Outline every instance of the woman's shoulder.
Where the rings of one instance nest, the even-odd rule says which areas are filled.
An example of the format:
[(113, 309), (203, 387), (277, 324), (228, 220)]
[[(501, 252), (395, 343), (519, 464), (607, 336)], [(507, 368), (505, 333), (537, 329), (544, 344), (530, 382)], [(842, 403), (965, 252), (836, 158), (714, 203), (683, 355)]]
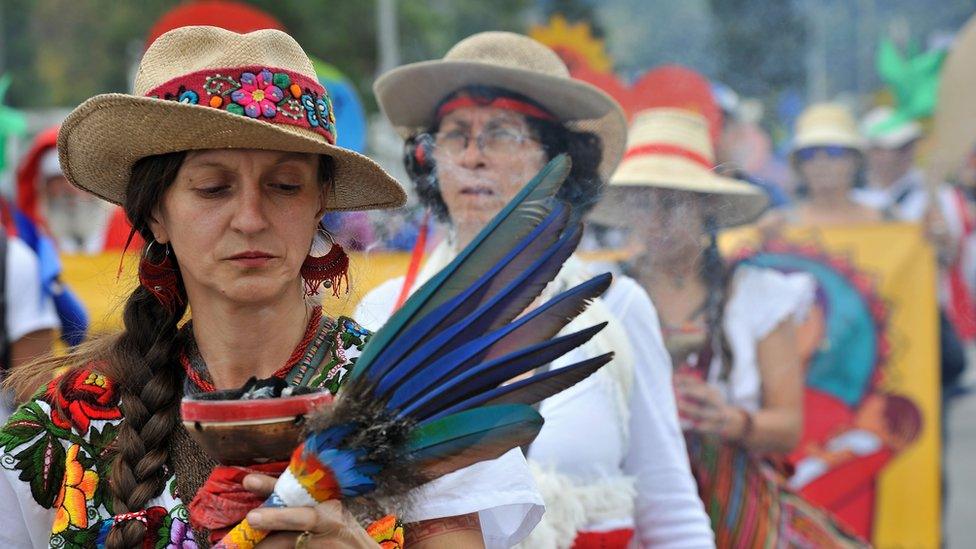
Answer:
[(656, 324), (658, 316), (655, 306), (644, 288), (634, 279), (625, 275), (615, 275), (612, 284), (601, 298), (617, 317), (638, 317)]
[(799, 272), (785, 273), (772, 269), (743, 263), (736, 268), (731, 285), (729, 301), (729, 314), (739, 317), (750, 319), (758, 337), (763, 338), (788, 317), (800, 322), (805, 317), (815, 299), (817, 284), (813, 276), (807, 273)]
[[(97, 496), (98, 481), (105, 466), (102, 460), (116, 436), (118, 424), (122, 418), (116, 384), (98, 371), (94, 364), (67, 370), (37, 391), (33, 398), (17, 408), (0, 431), (0, 467), (29, 485), (32, 497), (41, 507), (50, 508), (56, 505), (63, 482), (73, 479), (85, 485), (80, 487), (88, 500)], [(80, 478), (75, 472), (82, 471)]]
[(386, 281), (368, 291), (360, 300), (356, 306), (353, 317), (365, 327), (374, 331), (384, 324), (392, 314), (394, 305), (403, 285), (404, 277), (400, 276)]

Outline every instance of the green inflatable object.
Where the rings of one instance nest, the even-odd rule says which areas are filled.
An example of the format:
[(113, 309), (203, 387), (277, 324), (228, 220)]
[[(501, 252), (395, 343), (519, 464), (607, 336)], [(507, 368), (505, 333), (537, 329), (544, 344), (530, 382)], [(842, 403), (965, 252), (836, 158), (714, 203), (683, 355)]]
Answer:
[(3, 105), (4, 99), (10, 85), (11, 81), (9, 74), (5, 74), (0, 79), (0, 173), (6, 168), (6, 162), (7, 152), (6, 148), (8, 139), (12, 136), (17, 135), (17, 136), (24, 135), (27, 127), (25, 118), (23, 114), (17, 110)]
[(884, 38), (880, 41), (876, 63), (876, 67), (881, 78), (889, 87), (894, 95), (896, 113), (888, 121), (873, 128), (873, 132), (881, 134), (896, 128), (910, 120), (925, 118), (932, 115), (937, 102), (940, 70), (947, 54), (946, 49), (941, 49), (918, 53), (918, 48), (910, 45), (904, 56), (890, 39)]

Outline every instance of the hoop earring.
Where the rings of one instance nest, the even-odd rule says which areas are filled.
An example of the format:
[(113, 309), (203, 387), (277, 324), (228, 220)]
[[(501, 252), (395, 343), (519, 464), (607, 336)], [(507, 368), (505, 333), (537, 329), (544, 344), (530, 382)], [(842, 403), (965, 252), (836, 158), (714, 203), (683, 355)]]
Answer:
[(319, 287), (331, 288), (334, 297), (339, 297), (341, 287), (344, 281), (347, 294), (349, 290), (348, 279), (349, 257), (341, 246), (327, 229), (319, 225), (318, 232), (323, 235), (332, 245), (325, 255), (315, 257), (310, 253), (302, 264), (300, 272), (304, 282), (306, 296), (310, 297), (318, 294)]
[(161, 259), (154, 263), (150, 258), (154, 244), (159, 244), (154, 238), (147, 245), (139, 266), (139, 277), (140, 285), (152, 294), (163, 307), (172, 313), (185, 304), (185, 298), (180, 287), (179, 273), (170, 255), (171, 251), (169, 245), (163, 244), (164, 251)]

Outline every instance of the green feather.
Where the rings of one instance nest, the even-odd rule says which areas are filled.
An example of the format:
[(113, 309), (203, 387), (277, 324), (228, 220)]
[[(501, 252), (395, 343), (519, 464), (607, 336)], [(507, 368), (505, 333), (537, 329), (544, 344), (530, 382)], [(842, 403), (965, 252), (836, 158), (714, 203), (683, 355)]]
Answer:
[(511, 449), (531, 443), (541, 429), (544, 421), (541, 415), (531, 406), (523, 404), (501, 404), (480, 407), (453, 414), (422, 425), (415, 429), (407, 446), (409, 459), (419, 466), (429, 478), (435, 478), (481, 461), (497, 458)]
[(458, 255), (453, 261), (417, 290), (389, 320), (371, 338), (351, 373), (354, 378), (365, 372), (385, 347), (393, 341), (397, 336), (439, 305), (452, 298), (462, 291), (512, 249), (515, 244), (529, 233), (551, 211), (552, 205), (551, 201), (570, 171), (571, 159), (563, 153), (550, 161), (482, 230)]

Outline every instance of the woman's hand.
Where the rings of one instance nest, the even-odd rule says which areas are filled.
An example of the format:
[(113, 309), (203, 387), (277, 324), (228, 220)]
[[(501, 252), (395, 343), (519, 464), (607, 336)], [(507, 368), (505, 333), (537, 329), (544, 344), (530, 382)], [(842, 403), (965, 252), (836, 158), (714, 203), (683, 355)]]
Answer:
[[(321, 503), (313, 507), (263, 508), (255, 509), (248, 513), (247, 520), (254, 528), (274, 532), (256, 546), (263, 549), (303, 547), (356, 548), (375, 548), (379, 545), (371, 538), (339, 501), (334, 500)], [(245, 488), (259, 496), (266, 497), (272, 492), (276, 479), (269, 476), (258, 474), (252, 474), (245, 477), (243, 483)]]
[(679, 371), (674, 376), (674, 384), (679, 416), (691, 431), (709, 434), (724, 435), (730, 417), (734, 411), (727, 406), (723, 397), (719, 390), (693, 374)]

